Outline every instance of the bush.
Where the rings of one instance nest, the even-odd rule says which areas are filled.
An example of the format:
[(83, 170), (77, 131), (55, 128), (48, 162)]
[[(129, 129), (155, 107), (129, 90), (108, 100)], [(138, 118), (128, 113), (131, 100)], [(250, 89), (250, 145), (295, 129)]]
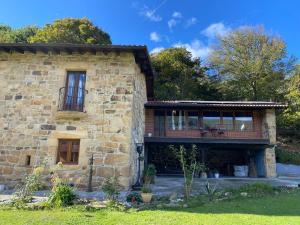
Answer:
[(48, 200), (51, 206), (58, 207), (72, 205), (74, 200), (76, 196), (75, 196), (73, 187), (70, 186), (66, 184), (59, 184), (53, 189), (50, 195)]
[(41, 185), (41, 174), (44, 170), (44, 167), (42, 166), (38, 167), (37, 167), (33, 170), (32, 174), (30, 174), (25, 177), (25, 181), (24, 185), (20, 186), (15, 193), (13, 198), (12, 200), (12, 204), (17, 207), (19, 208), (24, 207), (25, 204), (32, 201), (32, 197), (33, 193), (34, 192), (40, 189)]
[(149, 183), (154, 184), (155, 180), (154, 181), (155, 177), (155, 176), (157, 172), (154, 164), (150, 164), (144, 169), (143, 174), (143, 182), (145, 183)]
[(126, 198), (126, 201), (132, 203), (142, 203), (142, 199), (140, 194), (136, 192), (131, 192), (133, 193), (128, 194)]
[(276, 155), (277, 161), (278, 163), (291, 164), (300, 165), (300, 152), (294, 152), (285, 150), (280, 148), (276, 148)]
[(119, 190), (118, 192), (119, 186), (118, 181), (116, 177), (112, 177), (107, 179), (106, 179), (102, 187), (102, 189), (105, 194), (107, 199), (109, 200), (113, 200), (113, 201), (117, 200), (117, 199), (119, 195)]
[(152, 192), (151, 188), (149, 184), (144, 184), (142, 188), (141, 187), (141, 192), (144, 193), (152, 193)]

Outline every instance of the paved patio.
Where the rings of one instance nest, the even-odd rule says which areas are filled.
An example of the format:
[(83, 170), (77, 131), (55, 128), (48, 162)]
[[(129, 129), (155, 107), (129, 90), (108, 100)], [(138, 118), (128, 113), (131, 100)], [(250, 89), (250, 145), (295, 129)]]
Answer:
[[(193, 193), (195, 194), (199, 193), (203, 193), (205, 184), (208, 182), (213, 185), (216, 185), (217, 189), (236, 188), (243, 186), (247, 184), (260, 183), (265, 183), (274, 186), (299, 187), (298, 186), (300, 183), (300, 177), (290, 177), (268, 178), (243, 178), (230, 177), (226, 178), (217, 178), (219, 179), (212, 178), (204, 179), (196, 178), (194, 184)], [(184, 180), (183, 177), (157, 177), (155, 183), (153, 186), (153, 190), (156, 195), (168, 195), (174, 193), (182, 193)]]

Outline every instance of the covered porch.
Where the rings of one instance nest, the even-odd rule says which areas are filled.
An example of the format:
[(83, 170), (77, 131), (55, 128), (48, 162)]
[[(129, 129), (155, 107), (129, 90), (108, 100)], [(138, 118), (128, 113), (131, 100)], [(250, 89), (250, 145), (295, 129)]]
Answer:
[[(145, 165), (150, 164), (154, 164), (156, 168), (158, 176), (178, 177), (182, 177), (182, 170), (179, 162), (174, 153), (170, 148), (170, 144), (175, 146), (184, 145), (189, 152), (191, 149), (191, 145), (194, 144), (197, 146), (197, 161), (205, 165), (207, 169), (207, 174), (209, 178), (213, 177), (213, 173), (217, 171), (220, 175), (221, 178), (235, 178), (234, 167), (237, 166), (248, 166), (248, 172), (246, 177), (258, 178), (259, 177), (266, 177), (266, 170), (265, 166), (266, 162), (265, 157), (265, 149), (269, 144), (260, 140), (253, 141), (239, 139), (235, 142), (224, 139), (223, 141), (219, 139), (217, 142), (210, 139), (206, 141), (203, 139), (183, 139), (179, 138), (173, 139), (162, 139), (153, 140), (153, 138), (149, 139), (145, 138)], [(199, 177), (200, 173), (195, 176)]]

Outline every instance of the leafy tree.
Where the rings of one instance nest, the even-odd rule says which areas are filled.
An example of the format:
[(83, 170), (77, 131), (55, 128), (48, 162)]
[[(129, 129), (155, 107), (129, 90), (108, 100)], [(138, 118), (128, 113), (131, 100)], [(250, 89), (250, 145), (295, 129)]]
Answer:
[(12, 31), (11, 27), (10, 27), (6, 25), (0, 25), (0, 42), (3, 43), (13, 42), (12, 39), (13, 41), (12, 36)]
[(300, 64), (296, 67), (295, 72), (292, 76), (287, 79), (285, 88), (286, 88), (285, 100), (288, 102), (288, 107), (278, 118), (278, 123), (280, 127), (291, 129), (300, 130)]
[(194, 100), (192, 99), (201, 100), (207, 99), (210, 97), (214, 97), (217, 93), (209, 78), (205, 73), (207, 68), (202, 66), (199, 58), (192, 58), (191, 53), (184, 48), (169, 48), (157, 54), (152, 54), (152, 64), (156, 72), (156, 75), (154, 83), (154, 88), (155, 98), (159, 100), (171, 100), (175, 99), (186, 100)]
[(0, 25), (0, 42), (3, 43), (28, 43), (28, 39), (33, 36), (35, 35), (38, 30), (38, 27), (34, 26), (28, 26), (20, 28), (14, 29), (13, 30), (10, 26), (4, 25)]
[(35, 36), (39, 29), (37, 26), (28, 26), (20, 28), (14, 30), (13, 38), (14, 36), (14, 42), (19, 43), (28, 43), (30, 38), (34, 36)]
[(286, 75), (292, 70), (294, 59), (287, 59), (286, 45), (280, 38), (273, 36), (267, 34), (262, 27), (248, 27), (246, 28), (236, 30), (223, 37), (219, 37), (219, 41), (209, 59), (211, 66), (217, 73), (220, 77), (222, 81), (219, 89), (223, 92), (226, 99), (237, 100), (279, 100), (283, 95), (281, 87), (283, 85)]
[(77, 19), (75, 18), (66, 18), (54, 21), (52, 24), (48, 24), (44, 27), (38, 31), (36, 35), (30, 38), (29, 42), (32, 43), (74, 43), (81, 44), (79, 43), (100, 44), (111, 44), (111, 40), (109, 34), (108, 34), (98, 27), (93, 25), (91, 21), (86, 18)]

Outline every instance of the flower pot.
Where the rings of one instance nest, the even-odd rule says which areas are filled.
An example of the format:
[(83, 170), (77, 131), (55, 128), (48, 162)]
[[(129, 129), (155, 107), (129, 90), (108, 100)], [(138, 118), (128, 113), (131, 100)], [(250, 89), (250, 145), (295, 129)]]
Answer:
[(150, 203), (153, 195), (152, 193), (141, 193), (141, 196), (144, 203)]
[(207, 173), (206, 172), (201, 172), (200, 177), (200, 178), (205, 179), (207, 178)]
[(214, 173), (214, 177), (217, 178), (219, 178), (219, 173)]

